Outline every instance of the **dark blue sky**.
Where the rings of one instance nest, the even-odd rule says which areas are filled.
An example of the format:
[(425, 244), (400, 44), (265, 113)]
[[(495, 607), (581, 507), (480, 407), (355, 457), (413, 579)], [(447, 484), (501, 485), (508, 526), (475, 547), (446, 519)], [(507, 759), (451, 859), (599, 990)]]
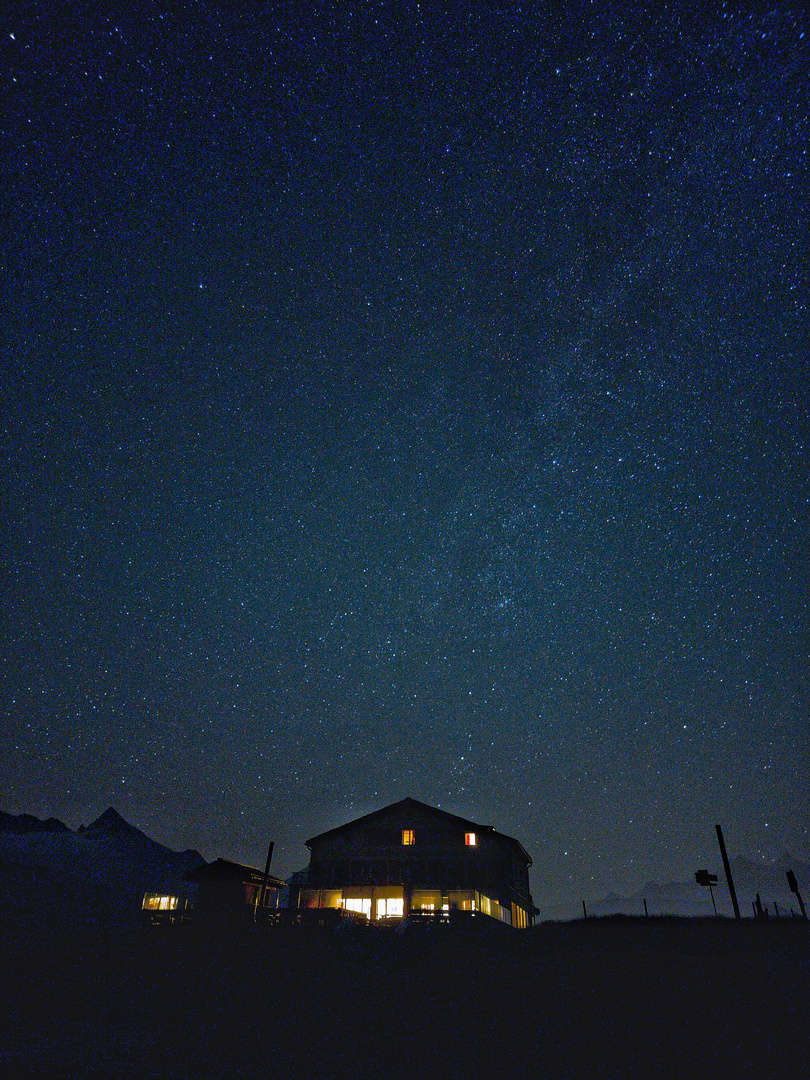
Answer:
[(777, 2), (765, 16), (731, 4), (638, 11), (636, 3), (495, 6), (476, 12), (414, 4), (266, 4), (260, 16), (189, 4), (180, 14), (137, 3), (108, 17), (81, 3), (66, 10), (19, 4), (3, 20), (7, 203), (2, 437), (5, 536), (0, 797), (4, 808), (86, 822), (110, 804), (163, 843), (259, 863), (273, 838), (279, 874), (306, 863), (306, 837), (407, 794), (517, 835), (535, 859), (534, 892), (542, 912), (575, 912), (580, 899), (717, 864), (713, 824), (721, 821), (732, 853), (808, 856), (808, 493), (807, 344), (808, 36), (800, 9)]

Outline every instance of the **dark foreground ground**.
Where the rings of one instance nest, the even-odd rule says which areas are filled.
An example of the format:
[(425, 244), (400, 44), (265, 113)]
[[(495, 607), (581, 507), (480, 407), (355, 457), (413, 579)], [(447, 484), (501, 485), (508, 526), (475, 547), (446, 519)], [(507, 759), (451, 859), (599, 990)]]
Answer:
[(546, 924), (529, 932), (480, 939), (438, 929), (409, 938), (383, 931), (313, 932), (249, 929), (231, 933), (196, 927), (119, 930), (1, 930), (4, 967), (0, 1014), (5, 1018), (0, 1070), (3, 1077), (100, 1078), (373, 1077), (537, 1077), (697, 1077), (777, 1078), (810, 1076), (810, 938), (804, 923), (659, 919)]

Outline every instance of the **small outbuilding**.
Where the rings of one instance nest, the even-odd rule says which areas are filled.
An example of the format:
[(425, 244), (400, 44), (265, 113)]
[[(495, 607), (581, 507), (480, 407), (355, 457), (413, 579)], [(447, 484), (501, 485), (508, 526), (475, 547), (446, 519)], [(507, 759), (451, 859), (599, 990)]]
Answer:
[(284, 885), (283, 881), (256, 868), (219, 858), (189, 872), (185, 879), (198, 886), (198, 895), (195, 907), (195, 918), (205, 920), (212, 919), (220, 921), (255, 921), (274, 909), (278, 892)]

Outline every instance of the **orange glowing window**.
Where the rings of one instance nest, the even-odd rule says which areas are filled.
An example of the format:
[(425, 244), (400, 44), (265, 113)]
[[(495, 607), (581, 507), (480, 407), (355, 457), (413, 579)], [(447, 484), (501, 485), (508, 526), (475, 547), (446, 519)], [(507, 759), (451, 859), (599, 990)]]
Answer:
[(406, 846), (413, 845), (415, 844), (415, 830), (403, 829), (402, 832), (402, 844)]
[(465, 845), (473, 847), (477, 846), (477, 838), (475, 832), (469, 832), (465, 834)]
[(147, 893), (144, 896), (142, 906), (144, 910), (155, 911), (172, 911), (177, 909), (178, 905), (178, 897), (165, 895)]

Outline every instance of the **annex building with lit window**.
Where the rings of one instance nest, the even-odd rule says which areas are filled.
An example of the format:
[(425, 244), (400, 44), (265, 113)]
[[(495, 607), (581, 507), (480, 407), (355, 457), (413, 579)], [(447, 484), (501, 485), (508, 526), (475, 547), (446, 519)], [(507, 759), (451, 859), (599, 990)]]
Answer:
[(307, 840), (311, 859), (298, 895), (299, 908), (335, 908), (361, 915), (373, 922), (401, 919), (411, 914), (432, 914), (451, 919), (455, 913), (490, 917), (517, 928), (530, 926), (535, 912), (530, 894), (528, 872), (532, 861), (519, 841), (494, 829), (407, 798)]

